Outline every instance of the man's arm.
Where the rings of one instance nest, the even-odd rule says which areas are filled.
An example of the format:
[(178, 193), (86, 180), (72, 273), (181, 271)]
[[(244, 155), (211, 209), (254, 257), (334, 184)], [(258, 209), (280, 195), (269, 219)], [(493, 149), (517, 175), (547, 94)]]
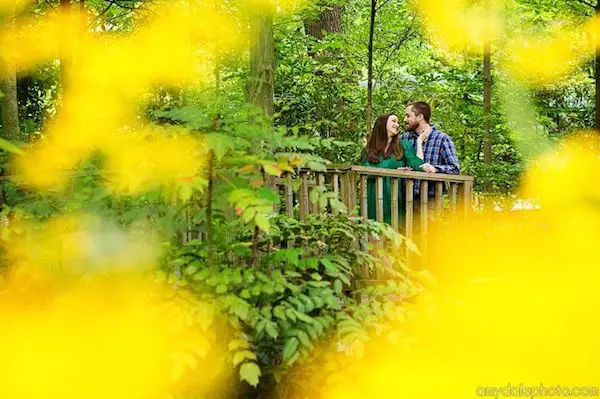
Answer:
[(459, 174), (459, 163), (454, 144), (452, 140), (449, 136), (445, 135), (441, 142), (441, 155), (443, 164), (439, 165), (433, 165), (436, 169), (438, 173), (453, 174)]

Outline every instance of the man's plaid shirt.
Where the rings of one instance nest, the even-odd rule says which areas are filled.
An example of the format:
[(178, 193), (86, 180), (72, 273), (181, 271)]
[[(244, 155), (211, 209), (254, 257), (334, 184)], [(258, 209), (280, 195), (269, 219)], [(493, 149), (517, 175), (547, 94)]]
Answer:
[[(438, 130), (432, 125), (432, 130), (427, 139), (423, 144), (424, 158), (424, 162), (430, 164), (436, 168), (438, 173), (453, 174), (459, 174), (459, 163), (454, 144), (450, 136)], [(400, 139), (410, 141), (416, 150), (416, 143), (418, 135), (415, 131), (404, 132)], [(415, 181), (414, 190), (415, 195), (419, 195), (420, 181)], [(429, 196), (433, 196), (434, 190), (433, 184), (429, 188)]]

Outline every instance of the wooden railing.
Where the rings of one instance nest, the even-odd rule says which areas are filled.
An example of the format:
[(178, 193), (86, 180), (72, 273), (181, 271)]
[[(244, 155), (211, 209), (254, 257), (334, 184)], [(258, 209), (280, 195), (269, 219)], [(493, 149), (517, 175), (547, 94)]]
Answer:
[[(375, 179), (376, 191), (376, 220), (382, 222), (384, 218), (383, 201), (383, 192), (384, 178), (391, 178), (391, 226), (400, 231), (407, 237), (413, 239), (415, 231), (415, 216), (418, 220), (420, 236), (428, 232), (428, 221), (432, 216), (438, 217), (445, 213), (452, 213), (458, 215), (464, 215), (471, 211), (472, 190), (474, 181), (473, 176), (440, 174), (349, 165), (328, 167), (326, 172), (318, 172), (306, 169), (300, 169), (294, 174), (288, 173), (281, 178), (271, 180), (270, 185), (285, 196), (284, 206), (279, 211), (292, 216), (297, 205), (300, 219), (305, 219), (310, 213), (320, 213), (325, 211), (309, 201), (310, 191), (319, 186), (327, 186), (346, 206), (350, 213), (360, 208), (360, 215), (366, 218), (368, 214), (367, 187), (369, 178)], [(404, 225), (400, 225), (398, 194), (400, 189), (404, 189)], [(414, 187), (418, 180), (420, 187), (418, 198), (416, 198)], [(299, 190), (294, 190), (294, 180), (300, 180)], [(433, 191), (433, 197), (428, 194)]]

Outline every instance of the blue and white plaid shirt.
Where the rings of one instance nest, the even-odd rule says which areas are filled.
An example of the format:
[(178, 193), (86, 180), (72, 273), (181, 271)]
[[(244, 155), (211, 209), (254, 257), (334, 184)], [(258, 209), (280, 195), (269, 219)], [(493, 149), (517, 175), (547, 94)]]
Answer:
[[(423, 144), (424, 158), (424, 162), (430, 164), (436, 168), (439, 173), (452, 174), (459, 174), (459, 162), (453, 141), (448, 135), (436, 129), (433, 125), (432, 130), (427, 139)], [(419, 135), (413, 131), (409, 131), (402, 134), (401, 139), (410, 141), (416, 151), (416, 142)], [(415, 180), (414, 191), (416, 195), (419, 193), (420, 182)], [(432, 196), (434, 191), (433, 184), (429, 189), (429, 195)]]

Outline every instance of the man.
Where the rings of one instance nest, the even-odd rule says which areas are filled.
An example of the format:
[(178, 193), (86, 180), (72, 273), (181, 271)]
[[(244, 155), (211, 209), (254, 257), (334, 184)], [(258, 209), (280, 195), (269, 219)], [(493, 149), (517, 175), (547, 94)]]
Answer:
[(431, 173), (459, 174), (459, 163), (454, 144), (450, 136), (438, 130), (429, 123), (431, 112), (430, 106), (424, 102), (416, 102), (407, 106), (405, 110), (405, 117), (406, 131), (401, 138), (412, 142), (416, 150), (418, 148), (417, 143), (421, 143), (423, 148), (423, 154), (416, 153), (418, 156), (422, 156), (425, 163), (422, 167), (423, 171)]

